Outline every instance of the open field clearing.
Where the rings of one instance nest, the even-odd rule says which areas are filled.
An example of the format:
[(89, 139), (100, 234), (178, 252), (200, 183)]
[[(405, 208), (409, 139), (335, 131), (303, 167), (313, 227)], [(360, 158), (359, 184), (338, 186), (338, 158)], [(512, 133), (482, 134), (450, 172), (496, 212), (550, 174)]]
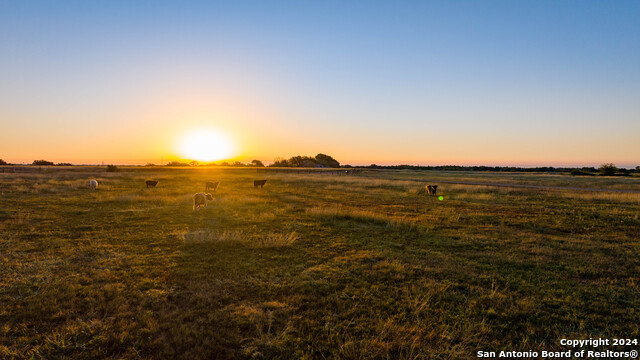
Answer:
[[(0, 359), (107, 358), (111, 359), (168, 358), (193, 359), (239, 358), (320, 359), (462, 359), (475, 358), (476, 351), (527, 350), (567, 351), (559, 339), (640, 338), (640, 194), (552, 191), (440, 184), (437, 197), (424, 195), (424, 185), (414, 181), (380, 179), (390, 177), (640, 190), (640, 178), (580, 178), (558, 175), (369, 171), (357, 177), (316, 174), (257, 173), (252, 169), (190, 168), (126, 168), (111, 174), (98, 167), (63, 167), (34, 172), (0, 173)], [(202, 192), (208, 179), (222, 182), (206, 208), (194, 213), (192, 194)], [(253, 179), (268, 179), (263, 189), (253, 189)], [(145, 189), (145, 179), (160, 180), (156, 188)], [(98, 190), (89, 190), (89, 179), (98, 179)]]
[(640, 176), (635, 175), (622, 177), (600, 176), (570, 176), (566, 174), (552, 173), (529, 173), (450, 171), (419, 171), (401, 170), (397, 171), (369, 170), (361, 174), (364, 176), (376, 178), (411, 179), (423, 179), (427, 181), (442, 181), (495, 184), (514, 185), (522, 185), (558, 187), (583, 188), (610, 190), (630, 190), (640, 192)]

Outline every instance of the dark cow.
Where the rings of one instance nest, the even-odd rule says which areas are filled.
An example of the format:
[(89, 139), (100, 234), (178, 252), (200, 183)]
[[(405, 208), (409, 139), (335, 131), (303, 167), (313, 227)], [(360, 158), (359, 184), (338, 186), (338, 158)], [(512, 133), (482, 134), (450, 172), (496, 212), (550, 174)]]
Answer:
[(205, 192), (211, 190), (214, 192), (216, 191), (218, 186), (219, 186), (220, 182), (218, 181), (214, 182), (206, 182), (205, 187)]
[(427, 185), (425, 188), (425, 193), (428, 195), (436, 195), (437, 190), (438, 186), (436, 185)]
[(260, 187), (261, 189), (264, 186), (267, 181), (268, 180), (254, 180), (254, 188)]
[(154, 188), (158, 183), (158, 181), (152, 180), (146, 180), (145, 183), (146, 183), (146, 187), (149, 188)]

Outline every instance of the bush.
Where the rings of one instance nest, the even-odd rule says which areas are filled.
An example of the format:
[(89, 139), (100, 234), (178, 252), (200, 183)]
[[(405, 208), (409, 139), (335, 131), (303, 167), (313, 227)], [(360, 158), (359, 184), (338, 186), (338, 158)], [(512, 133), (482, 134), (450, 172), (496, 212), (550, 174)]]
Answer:
[(166, 166), (184, 166), (190, 166), (186, 163), (176, 161), (172, 161), (168, 163), (167, 162)]
[(252, 166), (259, 167), (264, 167), (264, 164), (259, 160), (252, 160), (251, 163)]
[(274, 159), (274, 163), (269, 166), (273, 167), (288, 167), (290, 166), (288, 160), (283, 158), (277, 157), (279, 158)]
[(340, 167), (340, 163), (332, 157), (321, 153), (316, 155), (315, 159), (317, 163), (326, 167), (333, 168), (338, 168)]
[(609, 164), (604, 164), (600, 166), (599, 170), (601, 175), (606, 176), (610, 176), (615, 175), (617, 171), (618, 173), (618, 168), (612, 163), (607, 163)]
[(307, 156), (296, 156), (289, 158), (291, 159), (276, 158), (273, 164), (269, 166), (276, 167), (296, 167), (319, 168), (317, 167), (326, 168), (340, 168), (340, 163), (330, 156), (323, 154), (318, 154), (315, 158)]
[(595, 175), (591, 173), (584, 170), (584, 167), (581, 171), (581, 169), (573, 169), (570, 173), (571, 175), (576, 176), (591, 176)]
[(116, 166), (114, 165), (107, 165), (106, 171), (109, 172), (117, 172), (121, 170)]
[(0, 165), (8, 165), (8, 163), (2, 159), (0, 159)]
[(32, 164), (32, 165), (45, 166), (53, 166), (54, 164), (53, 162), (45, 160), (34, 160)]
[(152, 167), (157, 166), (153, 163), (148, 163), (144, 166), (148, 167)]
[(68, 163), (57, 163), (56, 166), (71, 166), (74, 164)]

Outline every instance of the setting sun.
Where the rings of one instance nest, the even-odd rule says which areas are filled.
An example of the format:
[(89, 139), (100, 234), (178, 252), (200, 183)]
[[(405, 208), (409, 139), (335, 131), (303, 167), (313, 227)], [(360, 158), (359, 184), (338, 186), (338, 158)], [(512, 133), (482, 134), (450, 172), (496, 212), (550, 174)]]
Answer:
[(199, 129), (187, 132), (179, 139), (177, 149), (179, 155), (192, 160), (203, 161), (212, 161), (232, 158), (235, 149), (232, 142), (227, 135), (215, 130), (207, 129)]

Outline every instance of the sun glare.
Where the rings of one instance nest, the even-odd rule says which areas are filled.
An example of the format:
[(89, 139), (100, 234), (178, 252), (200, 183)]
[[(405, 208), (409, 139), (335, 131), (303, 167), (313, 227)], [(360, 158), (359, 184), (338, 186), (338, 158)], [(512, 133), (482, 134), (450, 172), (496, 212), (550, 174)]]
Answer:
[(180, 155), (187, 159), (201, 161), (212, 161), (233, 158), (234, 147), (229, 137), (218, 131), (207, 129), (197, 129), (189, 132), (183, 135), (179, 140), (177, 149)]

